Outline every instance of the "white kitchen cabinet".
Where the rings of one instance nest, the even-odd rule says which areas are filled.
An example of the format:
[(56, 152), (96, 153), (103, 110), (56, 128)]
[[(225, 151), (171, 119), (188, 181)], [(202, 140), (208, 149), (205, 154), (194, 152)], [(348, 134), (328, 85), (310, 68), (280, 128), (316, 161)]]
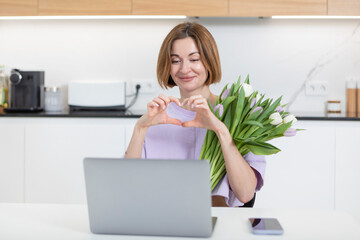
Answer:
[(26, 185), (25, 196), (25, 201), (31, 203), (86, 203), (84, 176), (83, 171), (83, 157), (121, 157), (125, 149), (125, 127), (121, 124), (121, 120), (103, 119), (99, 120), (93, 119), (75, 119), (63, 119), (62, 123), (58, 122), (54, 123), (40, 123), (27, 124), (25, 128), (25, 139), (26, 143), (25, 150), (25, 167), (26, 171), (25, 178)]
[(135, 124), (137, 122), (133, 121), (135, 122), (129, 124), (125, 126), (125, 137), (126, 135), (125, 142), (125, 150), (127, 149), (128, 143), (129, 145), (133, 132), (133, 128), (134, 130)]
[[(0, 202), (58, 203), (86, 203), (82, 161), (84, 157), (121, 157), (124, 153), (132, 135), (133, 129), (137, 119), (132, 118), (0, 118), (0, 129), (1, 133), (0, 144)], [(358, 188), (360, 181), (360, 150), (358, 146), (360, 141), (360, 121), (299, 121), (295, 127), (307, 129), (298, 133), (295, 137), (275, 139), (271, 143), (281, 149), (281, 153), (271, 156), (267, 156), (267, 164), (264, 187), (257, 195), (255, 208), (308, 208), (337, 209), (348, 211), (360, 220), (360, 192)]]
[(360, 192), (359, 188), (360, 184), (360, 127), (336, 128), (336, 158), (335, 195), (335, 203), (336, 209), (343, 210), (351, 213), (360, 221)]
[(334, 209), (334, 179), (335, 175), (334, 171), (335, 157), (335, 128), (328, 126), (315, 126), (308, 122), (297, 122), (295, 128), (304, 128), (307, 130), (298, 132), (295, 137), (285, 137), (274, 140), (270, 143), (283, 150), (277, 154), (266, 157), (267, 164), (263, 189), (257, 195), (255, 207), (262, 208), (309, 208)]
[(0, 124), (0, 202), (24, 202), (24, 127), (17, 124), (8, 123), (4, 124)]

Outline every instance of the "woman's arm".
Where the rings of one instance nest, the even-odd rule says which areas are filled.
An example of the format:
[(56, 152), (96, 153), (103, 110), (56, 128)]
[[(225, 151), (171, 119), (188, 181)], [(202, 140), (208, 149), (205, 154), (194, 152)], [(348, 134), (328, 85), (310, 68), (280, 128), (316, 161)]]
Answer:
[(216, 133), (221, 145), (222, 151), (224, 157), (226, 170), (228, 175), (229, 184), (237, 199), (244, 203), (248, 202), (253, 198), (256, 186), (257, 186), (257, 178), (254, 171), (239, 152), (225, 124), (218, 119), (210, 110), (206, 99), (199, 95), (185, 99), (182, 105), (189, 104), (197, 113), (194, 120), (182, 123), (184, 127), (199, 127), (212, 130)]
[(128, 147), (125, 154), (125, 158), (142, 158), (142, 152), (144, 141), (148, 127), (159, 124), (170, 124), (181, 125), (182, 123), (180, 120), (168, 117), (166, 110), (167, 107), (170, 102), (174, 102), (180, 106), (180, 102), (177, 98), (173, 97), (167, 97), (161, 93), (160, 95), (147, 104), (147, 111), (137, 122), (134, 129), (133, 134)]
[(137, 123), (134, 128), (134, 129), (130, 142), (126, 151), (125, 154), (124, 158), (141, 158), (142, 156), (143, 145), (148, 127), (141, 127), (138, 121)]
[(225, 162), (226, 169), (230, 186), (232, 190), (236, 196), (241, 202), (245, 203), (249, 201), (253, 198), (256, 186), (257, 186), (257, 178), (255, 172), (242, 156), (236, 146), (226, 126), (220, 121), (218, 127), (214, 130), (220, 142)]

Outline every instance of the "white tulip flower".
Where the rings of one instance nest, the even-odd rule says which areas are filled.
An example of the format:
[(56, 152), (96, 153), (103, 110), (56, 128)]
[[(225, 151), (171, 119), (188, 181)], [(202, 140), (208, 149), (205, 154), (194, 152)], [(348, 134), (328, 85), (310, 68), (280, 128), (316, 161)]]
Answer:
[(245, 94), (245, 97), (249, 97), (254, 91), (252, 86), (248, 84), (244, 83), (243, 82), (242, 86), (244, 90)]
[(287, 123), (292, 121), (292, 125), (293, 124), (297, 122), (297, 120), (295, 116), (291, 114), (291, 115), (286, 116), (283, 120), (284, 123)]
[(269, 116), (269, 120), (270, 119), (274, 120), (269, 123), (273, 125), (277, 125), (281, 123), (282, 123), (283, 119), (282, 121), (281, 115), (277, 112), (273, 113)]

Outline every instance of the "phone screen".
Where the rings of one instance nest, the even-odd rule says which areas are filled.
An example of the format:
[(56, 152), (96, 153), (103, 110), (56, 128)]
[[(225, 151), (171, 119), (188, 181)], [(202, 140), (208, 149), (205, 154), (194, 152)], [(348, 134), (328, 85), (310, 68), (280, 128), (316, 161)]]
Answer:
[(279, 222), (276, 218), (249, 218), (249, 222), (251, 227), (252, 232), (255, 234), (271, 234), (275, 235), (283, 234), (283, 229)]

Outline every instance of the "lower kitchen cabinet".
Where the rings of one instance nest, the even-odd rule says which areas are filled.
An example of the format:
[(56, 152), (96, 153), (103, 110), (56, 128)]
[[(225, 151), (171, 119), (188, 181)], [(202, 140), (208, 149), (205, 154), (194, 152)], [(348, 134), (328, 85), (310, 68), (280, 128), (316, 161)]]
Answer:
[(125, 148), (125, 127), (121, 124), (111, 123), (105, 120), (101, 120), (96, 123), (90, 123), (85, 120), (76, 124), (72, 122), (60, 124), (27, 124), (25, 131), (25, 140), (26, 144), (25, 149), (26, 154), (25, 159), (25, 167), (26, 171), (25, 176), (25, 202), (32, 203), (86, 203), (85, 186), (83, 168), (83, 161), (84, 157), (100, 157), (119, 158), (124, 154)]
[(0, 124), (0, 202), (24, 202), (24, 126), (16, 124), (6, 123), (4, 124)]
[(360, 192), (359, 188), (360, 184), (360, 128), (350, 127), (347, 128), (343, 127), (336, 129), (336, 164), (335, 187), (335, 208), (352, 213), (358, 220), (360, 223)]
[(299, 131), (295, 137), (284, 137), (274, 140), (270, 143), (282, 150), (277, 155), (266, 156), (267, 164), (263, 189), (257, 195), (255, 206), (261, 208), (311, 208), (334, 209), (334, 189), (335, 167), (335, 128), (323, 126), (314, 126), (306, 122), (298, 122), (294, 127), (307, 129), (304, 131)]
[[(49, 118), (0, 118), (0, 129), (1, 133), (0, 142), (0, 202), (57, 203), (86, 203), (83, 167), (83, 157), (122, 157), (130, 140), (135, 123), (137, 119), (80, 118), (76, 119), (66, 118), (61, 119)], [(360, 192), (358, 188), (360, 181), (360, 150), (359, 146), (360, 138), (360, 121), (299, 121), (295, 127), (307, 129), (300, 132), (294, 137), (275, 139), (271, 143), (282, 150), (279, 154), (266, 157), (267, 165), (263, 189), (257, 195), (255, 208), (304, 208), (337, 209), (348, 211), (360, 220)]]
[(127, 147), (130, 142), (133, 132), (135, 125), (135, 121), (133, 122), (131, 122), (126, 125), (125, 126), (125, 144), (124, 148), (125, 146), (125, 152), (127, 148)]

